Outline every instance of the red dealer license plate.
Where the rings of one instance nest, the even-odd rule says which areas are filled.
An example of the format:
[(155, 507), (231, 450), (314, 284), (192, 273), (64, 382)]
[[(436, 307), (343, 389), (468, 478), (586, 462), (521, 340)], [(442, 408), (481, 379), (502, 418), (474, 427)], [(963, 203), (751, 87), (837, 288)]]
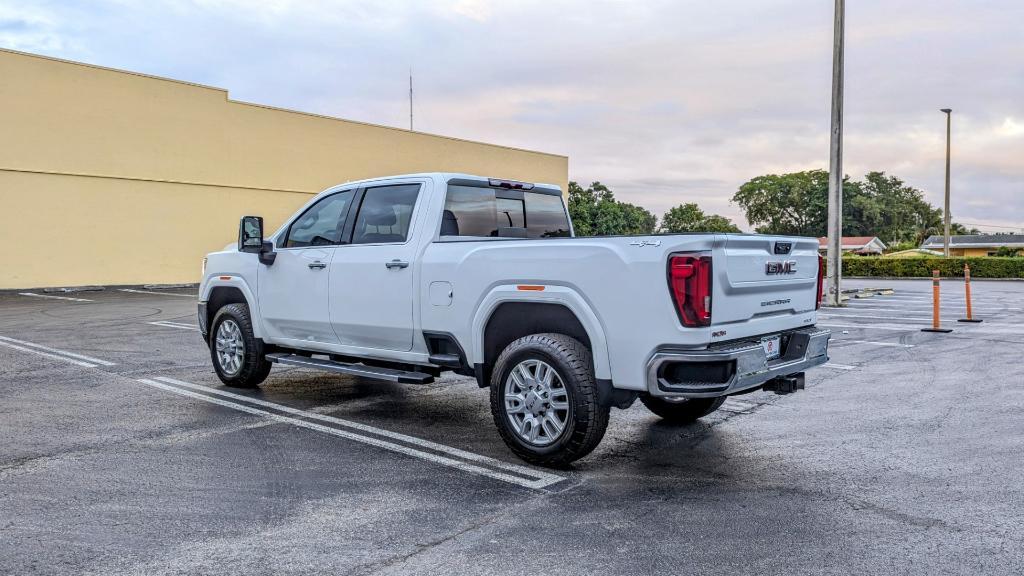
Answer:
[(773, 336), (769, 337), (761, 338), (761, 343), (768, 360), (773, 360), (779, 358), (781, 353), (781, 336)]

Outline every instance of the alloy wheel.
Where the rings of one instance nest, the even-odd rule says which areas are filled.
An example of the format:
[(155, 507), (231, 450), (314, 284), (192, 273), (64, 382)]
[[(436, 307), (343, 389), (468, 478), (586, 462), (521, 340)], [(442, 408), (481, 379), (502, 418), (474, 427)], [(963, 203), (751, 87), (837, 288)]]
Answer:
[(237, 374), (241, 369), (244, 357), (245, 347), (239, 325), (233, 319), (227, 318), (219, 326), (215, 338), (215, 348), (220, 367), (229, 377)]
[(569, 398), (567, 388), (555, 369), (548, 364), (538, 359), (528, 359), (519, 363), (511, 370), (505, 384), (504, 402), (506, 415), (514, 430), (521, 439), (534, 446), (546, 446), (555, 442), (565, 431), (569, 416)]

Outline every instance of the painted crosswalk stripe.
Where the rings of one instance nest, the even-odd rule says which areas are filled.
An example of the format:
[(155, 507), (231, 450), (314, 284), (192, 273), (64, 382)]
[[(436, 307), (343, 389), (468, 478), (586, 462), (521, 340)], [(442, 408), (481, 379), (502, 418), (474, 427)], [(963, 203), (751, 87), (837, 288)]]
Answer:
[(843, 370), (847, 371), (856, 369), (856, 367), (847, 365), (833, 363), (829, 362), (821, 365), (821, 367)]

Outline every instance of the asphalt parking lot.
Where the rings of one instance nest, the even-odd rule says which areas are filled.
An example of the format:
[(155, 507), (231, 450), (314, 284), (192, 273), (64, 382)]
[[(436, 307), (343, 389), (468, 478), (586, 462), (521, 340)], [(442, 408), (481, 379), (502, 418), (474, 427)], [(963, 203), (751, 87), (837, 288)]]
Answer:
[(832, 328), (831, 362), (808, 373), (806, 391), (784, 397), (760, 392), (730, 399), (720, 411), (691, 426), (675, 427), (661, 422), (638, 402), (628, 410), (614, 410), (605, 442), (570, 470), (540, 470), (523, 465), (504, 447), (492, 423), (485, 394), (468, 378), (449, 376), (423, 387), (386, 384), (278, 366), (256, 392), (225, 389), (216, 378), (196, 328), (194, 295), (185, 290), (156, 292), (114, 290), (55, 295), (38, 292), (0, 294), (0, 574), (617, 574), (692, 573), (821, 574), (888, 573), (1021, 574), (1024, 560), (1024, 282), (974, 282), (974, 309), (983, 324), (957, 324), (963, 305), (961, 281), (943, 282), (943, 322), (956, 331), (948, 335), (919, 332), (931, 321), (930, 281), (849, 281), (847, 286), (888, 286), (896, 294), (852, 301), (844, 310), (822, 310), (818, 324)]

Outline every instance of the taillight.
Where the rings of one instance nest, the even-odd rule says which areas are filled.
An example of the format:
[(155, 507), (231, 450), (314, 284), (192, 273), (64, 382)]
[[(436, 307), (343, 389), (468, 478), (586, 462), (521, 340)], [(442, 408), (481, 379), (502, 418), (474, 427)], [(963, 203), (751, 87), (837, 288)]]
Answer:
[(710, 256), (683, 255), (672, 255), (669, 259), (668, 281), (679, 318), (684, 326), (691, 327), (707, 326), (711, 324), (712, 286), (712, 260)]
[(816, 300), (816, 310), (820, 308), (824, 292), (823, 290), (825, 279), (825, 274), (826, 270), (825, 265), (825, 258), (819, 254), (818, 263), (817, 289)]

